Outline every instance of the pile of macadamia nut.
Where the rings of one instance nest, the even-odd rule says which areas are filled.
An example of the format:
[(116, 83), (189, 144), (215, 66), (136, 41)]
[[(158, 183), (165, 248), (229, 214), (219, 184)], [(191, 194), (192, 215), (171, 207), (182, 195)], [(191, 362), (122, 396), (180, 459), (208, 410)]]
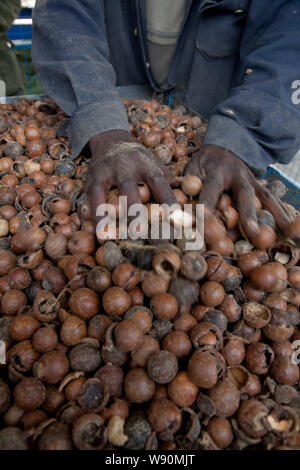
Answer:
[[(199, 251), (186, 251), (185, 240), (97, 240), (88, 198), (83, 192), (89, 160), (84, 154), (72, 162), (69, 140), (55, 135), (67, 116), (50, 100), (37, 101), (21, 99), (14, 104), (0, 104), (0, 345), (6, 354), (0, 369), (0, 449), (60, 450), (125, 449), (133, 450), (300, 449), (299, 425), (300, 403), (298, 358), (300, 313), (299, 218), (296, 210), (286, 204), (292, 221), (284, 236), (278, 230), (273, 216), (256, 200), (260, 234), (251, 243), (243, 236), (233, 196), (226, 192), (220, 198), (215, 213), (205, 212), (205, 246)], [(178, 179), (173, 191), (179, 204), (196, 204), (202, 183), (196, 176), (183, 176), (185, 167), (194, 153), (201, 148), (207, 125), (198, 117), (188, 115), (181, 105), (172, 110), (156, 101), (124, 100), (133, 137), (152, 150), (157, 159), (164, 163)], [(138, 189), (149, 214), (154, 200), (147, 185), (141, 182)], [(278, 181), (267, 186), (280, 197), (286, 190)], [(108, 202), (118, 205), (118, 190), (113, 188), (107, 196)]]

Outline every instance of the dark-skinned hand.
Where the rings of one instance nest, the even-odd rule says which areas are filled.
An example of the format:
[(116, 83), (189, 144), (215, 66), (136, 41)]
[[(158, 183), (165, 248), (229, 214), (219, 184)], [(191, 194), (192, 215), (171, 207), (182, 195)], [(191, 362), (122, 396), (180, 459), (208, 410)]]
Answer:
[(128, 132), (121, 130), (112, 130), (98, 135), (89, 141), (92, 157), (89, 166), (87, 178), (85, 185), (85, 190), (89, 195), (93, 215), (96, 223), (96, 213), (97, 207), (101, 204), (106, 203), (106, 195), (112, 186), (118, 186), (120, 196), (127, 196), (127, 201), (128, 207), (135, 203), (141, 203), (138, 187), (138, 183), (145, 182), (149, 187), (156, 201), (161, 204), (164, 203), (171, 205), (177, 202), (169, 183), (172, 181), (172, 174), (155, 157), (152, 152), (141, 144), (135, 143)]
[(199, 202), (204, 204), (212, 211), (216, 208), (217, 202), (223, 191), (231, 190), (233, 194), (242, 227), (246, 235), (250, 238), (258, 234), (259, 230), (256, 214), (255, 201), (254, 195), (258, 197), (265, 209), (272, 213), (280, 230), (283, 232), (287, 226), (291, 221), (288, 216), (280, 201), (255, 179), (254, 175), (242, 160), (229, 151), (223, 148), (211, 145), (206, 145), (198, 152), (194, 154), (186, 169), (185, 174), (192, 174), (200, 177), (203, 183), (200, 195)]

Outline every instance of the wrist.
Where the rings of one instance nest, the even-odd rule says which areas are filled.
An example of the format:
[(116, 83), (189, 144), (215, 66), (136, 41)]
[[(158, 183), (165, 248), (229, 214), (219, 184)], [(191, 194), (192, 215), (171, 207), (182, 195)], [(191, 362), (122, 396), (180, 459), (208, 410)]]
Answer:
[(221, 146), (222, 145), (205, 144), (202, 146), (202, 150), (208, 152), (212, 154), (218, 155), (221, 153), (222, 153), (228, 156), (233, 156), (238, 158), (237, 156), (225, 147)]
[(89, 146), (92, 153), (93, 154), (105, 153), (108, 148), (112, 145), (117, 143), (126, 142), (134, 142), (129, 132), (125, 130), (110, 130), (97, 135), (92, 138), (89, 142)]

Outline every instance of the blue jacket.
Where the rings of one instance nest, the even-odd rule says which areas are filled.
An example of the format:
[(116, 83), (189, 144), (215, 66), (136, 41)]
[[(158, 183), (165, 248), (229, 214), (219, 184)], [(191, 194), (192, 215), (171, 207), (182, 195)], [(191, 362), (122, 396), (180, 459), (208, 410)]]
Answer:
[[(288, 163), (300, 147), (300, 99), (296, 99), (300, 76), (300, 0), (187, 0), (187, 10), (178, 41), (175, 56), (169, 74), (169, 81), (174, 94), (203, 116), (210, 119), (205, 143), (224, 147), (238, 156), (252, 168), (259, 171), (276, 162)], [(127, 116), (115, 86), (150, 84), (156, 91), (160, 91), (151, 72), (146, 34), (146, 17), (144, 0), (37, 0), (34, 16), (33, 60), (44, 89), (70, 117), (68, 125), (68, 134), (72, 142), (73, 156), (77, 156), (90, 139), (97, 134), (112, 129), (129, 129)]]

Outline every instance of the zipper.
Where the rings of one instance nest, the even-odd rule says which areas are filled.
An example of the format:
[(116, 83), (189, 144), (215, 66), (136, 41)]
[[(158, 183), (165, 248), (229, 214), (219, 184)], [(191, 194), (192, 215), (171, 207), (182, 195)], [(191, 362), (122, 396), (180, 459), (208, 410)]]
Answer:
[[(156, 92), (165, 94), (169, 92), (175, 88), (172, 86), (164, 90), (157, 84), (152, 73), (151, 69), (150, 58), (148, 53), (146, 24), (145, 23), (146, 17), (144, 0), (135, 0), (135, 4), (137, 23), (137, 31), (141, 48), (145, 71), (151, 86)], [(190, 11), (192, 4), (196, 0), (186, 0), (187, 5), (184, 17), (178, 37), (177, 41), (176, 46), (175, 54), (169, 72), (172, 70), (173, 65), (176, 61), (177, 57), (179, 53), (179, 48), (178, 46), (182, 38), (183, 33)], [(199, 13), (211, 8), (224, 1), (225, 0), (200, 0)]]
[(151, 70), (150, 59), (148, 52), (147, 39), (147, 35), (146, 24), (144, 24), (146, 19), (145, 6), (144, 0), (135, 0), (136, 15), (137, 19), (137, 24), (138, 36), (141, 48), (144, 65), (145, 70), (149, 81), (151, 86), (156, 92), (160, 93), (164, 93), (168, 90), (162, 90), (157, 84), (155, 80)]

